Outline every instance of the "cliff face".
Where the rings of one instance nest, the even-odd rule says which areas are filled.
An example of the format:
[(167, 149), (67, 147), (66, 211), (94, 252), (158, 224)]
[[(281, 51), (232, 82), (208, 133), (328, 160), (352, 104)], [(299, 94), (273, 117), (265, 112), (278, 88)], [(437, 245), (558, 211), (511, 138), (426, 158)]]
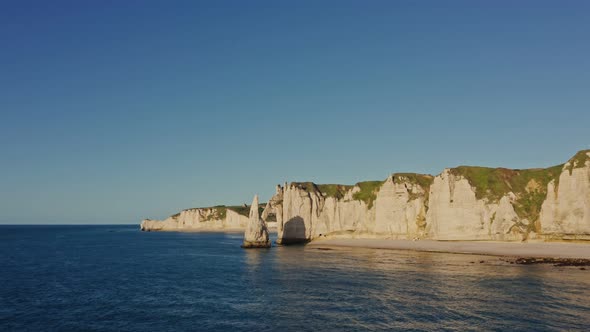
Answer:
[(374, 227), (372, 232), (379, 237), (408, 238), (424, 237), (426, 230), (426, 216), (428, 208), (426, 204), (430, 194), (429, 189), (433, 181), (433, 177), (428, 175), (410, 174), (395, 174), (390, 177), (379, 187), (375, 200), (375, 216)]
[(278, 224), (278, 243), (286, 244), (307, 241), (321, 237), (353, 237), (402, 239), (425, 238), (440, 240), (497, 240), (518, 241), (530, 239), (590, 239), (590, 151), (581, 151), (566, 164), (544, 169), (513, 170), (501, 168), (469, 167), (463, 166), (445, 170), (435, 177), (417, 174), (394, 174), (382, 182), (362, 182), (353, 186), (335, 185), (317, 185), (313, 183), (292, 183), (279, 188), (271, 201), (276, 203), (270, 208), (276, 213)]
[(505, 194), (496, 202), (486, 198), (478, 199), (475, 191), (468, 179), (462, 176), (454, 175), (447, 169), (435, 178), (430, 191), (429, 209), (426, 219), (428, 227), (427, 237), (442, 240), (513, 240), (522, 239), (522, 233), (519, 228), (513, 230), (512, 226), (522, 221), (515, 212), (512, 203), (516, 196), (510, 192)]
[(146, 219), (142, 221), (140, 227), (142, 231), (188, 231), (211, 230), (238, 229), (244, 229), (248, 223), (248, 215), (241, 210), (248, 210), (248, 208), (236, 208), (237, 211), (227, 207), (219, 206), (220, 207), (202, 208), (197, 208), (184, 210), (179, 213), (169, 217), (163, 221)]
[(590, 151), (581, 151), (564, 165), (561, 173), (558, 179), (551, 181), (548, 186), (548, 195), (542, 206), (541, 215), (541, 226), (543, 233), (551, 238), (578, 239), (590, 240)]
[(340, 237), (357, 237), (410, 238), (423, 235), (425, 230), (426, 199), (428, 195), (428, 188), (415, 179), (418, 178), (428, 184), (433, 177), (413, 174), (394, 175), (382, 182), (369, 182), (359, 183), (354, 186), (324, 185), (316, 185), (312, 183), (293, 183), (282, 189), (282, 223), (278, 223), (278, 243), (304, 242), (321, 236)]
[(354, 225), (358, 224), (358, 213), (365, 209), (357, 208), (344, 196), (336, 207), (336, 200), (332, 197), (324, 197), (315, 184), (309, 183), (303, 184), (292, 184), (284, 189), (282, 194), (283, 198), (282, 207), (283, 215), (281, 219), (283, 224), (277, 223), (278, 237), (277, 243), (287, 244), (294, 242), (302, 242), (320, 236), (327, 233), (336, 233), (345, 230), (354, 228)]
[[(276, 222), (279, 244), (300, 243), (323, 237), (347, 237), (406, 239), (423, 238), (441, 240), (486, 240), (517, 241), (533, 239), (560, 240), (590, 240), (590, 149), (579, 152), (565, 164), (543, 169), (514, 170), (510, 169), (462, 166), (445, 170), (436, 176), (407, 173), (393, 174), (383, 181), (360, 182), (354, 185), (320, 185), (309, 182), (296, 182), (277, 187), (275, 194), (265, 206), (261, 218), (272, 228)], [(185, 210), (162, 221), (143, 220), (140, 229), (148, 231), (184, 231), (244, 229), (248, 223), (249, 207), (217, 207)]]
[(249, 216), (249, 221), (244, 234), (244, 240), (241, 248), (270, 248), (271, 244), (267, 227), (266, 222), (260, 218), (259, 213), (259, 204), (258, 195), (255, 195), (253, 202), (250, 209)]

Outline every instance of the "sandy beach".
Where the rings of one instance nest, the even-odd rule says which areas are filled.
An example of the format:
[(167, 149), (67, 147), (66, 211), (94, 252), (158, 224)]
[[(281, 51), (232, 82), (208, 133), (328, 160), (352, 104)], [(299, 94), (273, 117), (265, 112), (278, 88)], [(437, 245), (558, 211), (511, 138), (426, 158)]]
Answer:
[(464, 254), (474, 254), (500, 256), (523, 257), (575, 258), (590, 259), (590, 244), (576, 243), (541, 242), (535, 243), (509, 242), (471, 241), (445, 241), (423, 240), (416, 241), (406, 240), (366, 239), (328, 239), (324, 240), (316, 240), (307, 245), (311, 247), (354, 247), (397, 250), (407, 250)]

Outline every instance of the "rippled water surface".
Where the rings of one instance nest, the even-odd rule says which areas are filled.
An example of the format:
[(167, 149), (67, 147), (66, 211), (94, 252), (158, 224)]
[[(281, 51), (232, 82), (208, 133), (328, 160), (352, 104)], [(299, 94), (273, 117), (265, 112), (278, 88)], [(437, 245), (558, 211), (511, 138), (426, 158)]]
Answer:
[(590, 324), (590, 271), (549, 266), (528, 266), (510, 265), (495, 257), (408, 252), (357, 248), (328, 250), (300, 246), (244, 250), (240, 248), (241, 235), (225, 233), (142, 233), (134, 226), (0, 226), (0, 330), (62, 331), (183, 331), (192, 330), (311, 331), (378, 330), (389, 329), (408, 330), (558, 330), (571, 329), (586, 330)]

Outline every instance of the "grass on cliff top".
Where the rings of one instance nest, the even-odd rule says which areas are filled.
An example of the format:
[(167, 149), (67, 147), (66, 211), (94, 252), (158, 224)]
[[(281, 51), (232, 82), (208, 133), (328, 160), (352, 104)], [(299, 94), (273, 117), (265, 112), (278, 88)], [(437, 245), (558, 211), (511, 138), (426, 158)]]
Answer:
[(522, 170), (516, 169), (496, 168), (492, 168), (468, 166), (462, 166), (450, 169), (451, 174), (466, 178), (475, 190), (476, 198), (481, 199), (486, 199), (491, 202), (496, 202), (509, 192), (513, 192), (517, 196), (514, 204), (515, 212), (522, 218), (527, 218), (532, 223), (538, 219), (540, 212), (541, 206), (547, 195), (547, 185), (551, 180), (555, 180), (555, 185), (557, 189), (559, 178), (563, 165), (559, 165), (543, 169), (526, 169)]
[(377, 195), (378, 191), (385, 181), (367, 181), (363, 182), (360, 182), (355, 185), (361, 190), (353, 194), (353, 199), (358, 200), (364, 201), (369, 209), (372, 207)]
[(404, 183), (408, 182), (419, 185), (421, 187), (427, 192), (434, 180), (434, 177), (430, 175), (414, 173), (394, 173), (393, 176), (394, 183)]
[(347, 191), (354, 187), (349, 185), (333, 184), (316, 184), (312, 182), (292, 182), (291, 185), (309, 192), (321, 193), (324, 197), (333, 197), (337, 199), (342, 199)]
[(568, 169), (571, 176), (572, 173), (574, 168), (581, 168), (585, 166), (586, 161), (590, 160), (588, 153), (590, 153), (590, 149), (588, 150), (582, 150), (578, 152), (568, 161), (569, 164)]
[(303, 190), (307, 192), (319, 192), (319, 189), (318, 189), (316, 184), (312, 182), (291, 182), (290, 185)]
[(328, 197), (333, 197), (339, 199), (343, 198), (347, 191), (348, 191), (354, 187), (349, 185), (331, 184), (319, 184), (321, 185), (317, 185), (318, 190), (323, 194)]
[[(249, 217), (250, 209), (251, 205), (245, 206), (241, 205), (243, 206), (227, 206), (227, 209), (229, 209), (239, 214), (244, 216)], [(259, 212), (260, 216), (264, 210), (266, 203), (260, 203), (258, 208)]]
[(516, 169), (496, 168), (492, 168), (472, 166), (461, 166), (450, 169), (451, 174), (465, 177), (475, 189), (477, 198), (480, 199), (486, 198), (491, 201), (497, 201), (503, 196), (509, 192), (517, 194), (526, 192), (530, 181), (534, 179), (534, 184), (542, 189), (546, 189), (547, 184), (554, 179), (558, 179), (563, 165), (558, 165), (549, 168), (541, 169), (526, 169), (522, 170)]
[[(244, 216), (249, 217), (250, 205), (246, 206), (234, 206), (216, 205), (218, 206), (209, 207), (193, 208), (182, 210), (184, 211), (202, 209), (202, 210), (209, 209), (213, 210), (213, 213), (209, 217), (204, 220), (206, 221), (212, 220), (214, 219), (218, 219), (222, 220), (226, 218), (228, 209), (233, 211), (239, 214)], [(266, 203), (259, 203), (259, 213), (262, 213), (265, 207)], [(173, 214), (171, 217), (175, 219), (179, 217), (180, 213)]]
[(353, 200), (360, 200), (365, 202), (370, 209), (377, 195), (378, 190), (385, 181), (366, 181), (364, 182), (359, 182), (353, 186), (349, 185), (333, 184), (322, 184), (318, 185), (312, 182), (292, 182), (291, 185), (311, 193), (311, 192), (320, 193), (326, 197), (334, 197), (337, 199), (343, 198), (347, 191), (351, 190), (356, 186), (360, 187), (360, 191), (353, 194)]
[[(394, 183), (400, 184), (410, 182), (408, 183), (416, 184), (421, 187), (424, 191), (424, 204), (426, 211), (428, 208), (428, 204), (430, 188), (435, 178), (431, 175), (422, 174), (414, 173), (393, 173), (393, 179)], [(409, 200), (415, 199), (423, 195), (419, 194), (409, 193)]]
[[(199, 208), (194, 208), (184, 209), (183, 211), (195, 210), (200, 209), (212, 209), (214, 210), (212, 214), (204, 220), (207, 221), (215, 219), (225, 219), (226, 215), (226, 207), (222, 205), (218, 205), (220, 206), (209, 207)], [(180, 216), (180, 212), (169, 217), (176, 219)]]
[[(338, 199), (343, 198), (347, 191), (359, 186), (359, 191), (353, 194), (353, 199), (365, 202), (368, 208), (372, 208), (373, 204), (376, 199), (378, 191), (385, 181), (364, 181), (356, 183), (354, 186), (349, 185), (333, 184), (322, 184), (318, 185), (312, 182), (294, 182), (290, 184), (308, 192), (317, 192), (321, 193), (326, 197), (334, 197)], [(420, 185), (428, 193), (431, 184), (432, 184), (434, 177), (415, 173), (396, 173), (394, 176), (394, 182), (399, 183), (408, 181)]]

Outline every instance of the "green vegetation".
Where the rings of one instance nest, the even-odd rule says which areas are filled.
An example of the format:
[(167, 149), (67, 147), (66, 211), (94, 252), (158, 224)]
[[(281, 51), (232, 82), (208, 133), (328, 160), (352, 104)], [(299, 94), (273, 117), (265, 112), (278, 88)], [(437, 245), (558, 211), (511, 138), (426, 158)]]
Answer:
[(306, 191), (307, 192), (311, 193), (314, 192), (319, 192), (319, 190), (317, 187), (317, 185), (312, 182), (291, 182), (290, 186), (295, 186), (295, 187)]
[(339, 199), (343, 198), (347, 191), (351, 190), (354, 187), (349, 185), (331, 184), (320, 184), (322, 185), (317, 185), (318, 190), (325, 196), (328, 197), (333, 197), (337, 199)]
[[(425, 192), (425, 199), (424, 203), (427, 210), (429, 195), (430, 187), (434, 181), (434, 177), (430, 175), (421, 174), (413, 173), (393, 173), (393, 179), (394, 183), (399, 184), (409, 183), (419, 185)], [(410, 193), (409, 200), (413, 200), (419, 197), (420, 195), (414, 193)]]
[(292, 182), (291, 185), (310, 193), (319, 193), (326, 197), (333, 197), (337, 199), (342, 199), (347, 192), (357, 186), (361, 189), (359, 192), (353, 194), (353, 199), (363, 201), (367, 204), (368, 208), (371, 208), (379, 188), (385, 181), (366, 181), (357, 183), (356, 186), (336, 184), (323, 184), (317, 185), (312, 182)]
[[(342, 199), (346, 193), (351, 190), (356, 186), (361, 190), (353, 194), (353, 199), (362, 201), (366, 203), (368, 208), (372, 208), (374, 202), (377, 196), (378, 191), (385, 181), (365, 181), (357, 183), (353, 186), (349, 185), (333, 184), (316, 184), (312, 182), (292, 182), (291, 185), (310, 193), (320, 193), (325, 197), (333, 197), (337, 199)], [(432, 176), (413, 173), (396, 173), (394, 176), (394, 182), (399, 183), (406, 182), (415, 183), (422, 187), (428, 196), (430, 186), (432, 183), (434, 178)]]
[[(225, 219), (227, 212), (225, 205), (216, 205), (216, 206), (197, 208), (195, 208), (185, 209), (181, 211), (202, 210), (213, 210), (211, 214), (204, 219), (204, 221), (207, 221), (217, 219), (221, 220)], [(180, 214), (180, 213), (175, 214), (175, 216), (181, 215)]]
[(378, 192), (384, 181), (367, 181), (363, 182), (360, 182), (354, 185), (359, 187), (361, 190), (353, 194), (353, 199), (358, 200), (364, 201), (369, 209), (371, 208), (376, 198)]
[(224, 220), (226, 217), (227, 211), (226, 207), (222, 205), (219, 205), (208, 209), (212, 209), (213, 211), (206, 219), (205, 217), (205, 221), (214, 220)]
[[(249, 217), (250, 209), (250, 205), (245, 206), (243, 205), (241, 206), (227, 206), (227, 209), (229, 209), (239, 214), (244, 216)], [(259, 210), (259, 215), (261, 215), (264, 210), (266, 203), (261, 203), (258, 208)]]
[(231, 210), (239, 214), (244, 216), (249, 217), (250, 207), (251, 206), (245, 206), (241, 205), (243, 206), (228, 206), (227, 209)]
[[(250, 206), (235, 206), (215, 205), (217, 206), (209, 207), (193, 208), (182, 210), (184, 211), (195, 210), (199, 209), (200, 210), (212, 210), (212, 213), (207, 216), (203, 221), (218, 220), (224, 220), (227, 216), (227, 210), (231, 210), (239, 214), (245, 216), (249, 218)], [(261, 215), (267, 203), (260, 203), (259, 206), (259, 212)], [(176, 213), (170, 217), (175, 219), (179, 217), (180, 213)]]
[(429, 175), (413, 173), (394, 173), (393, 176), (394, 183), (407, 183), (407, 182), (419, 185), (426, 190), (432, 185), (434, 178), (433, 176)]
[(326, 197), (333, 197), (337, 199), (342, 199), (347, 191), (354, 187), (349, 185), (333, 184), (320, 184), (318, 185), (312, 182), (294, 182), (290, 184), (293, 185), (310, 193), (319, 193)]
[(450, 170), (451, 174), (465, 177), (475, 190), (476, 198), (481, 199), (486, 199), (491, 202), (496, 202), (509, 192), (513, 192), (517, 196), (514, 204), (515, 212), (522, 218), (526, 218), (530, 220), (532, 225), (538, 219), (540, 212), (541, 206), (547, 195), (547, 184), (552, 180), (556, 180), (555, 184), (557, 188), (559, 178), (563, 165), (558, 165), (549, 168), (541, 169), (536, 169), (514, 170), (503, 168), (489, 168), (483, 167), (461, 166)]
[(574, 168), (581, 168), (585, 166), (586, 161), (590, 160), (588, 153), (590, 153), (590, 150), (584, 150), (577, 152), (568, 162), (569, 164), (568, 169), (571, 176), (572, 173)]
[(514, 171), (502, 168), (491, 168), (471, 166), (461, 166), (456, 168), (450, 169), (452, 175), (465, 177), (475, 189), (477, 198), (480, 199), (486, 198), (491, 201), (497, 201), (506, 193), (510, 191), (510, 188), (507, 180), (512, 176)]

